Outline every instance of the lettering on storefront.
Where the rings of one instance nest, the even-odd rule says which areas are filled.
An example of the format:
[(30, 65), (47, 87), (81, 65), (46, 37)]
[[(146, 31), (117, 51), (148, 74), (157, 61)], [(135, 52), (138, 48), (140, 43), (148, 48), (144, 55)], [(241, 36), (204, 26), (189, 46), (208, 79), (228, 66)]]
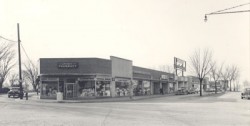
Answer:
[(111, 81), (111, 78), (97, 78), (98, 81)]
[(166, 75), (161, 75), (161, 79), (164, 80), (168, 80), (168, 76)]
[(77, 66), (79, 66), (77, 62), (59, 62), (57, 65), (58, 68), (63, 69), (75, 69), (79, 67)]

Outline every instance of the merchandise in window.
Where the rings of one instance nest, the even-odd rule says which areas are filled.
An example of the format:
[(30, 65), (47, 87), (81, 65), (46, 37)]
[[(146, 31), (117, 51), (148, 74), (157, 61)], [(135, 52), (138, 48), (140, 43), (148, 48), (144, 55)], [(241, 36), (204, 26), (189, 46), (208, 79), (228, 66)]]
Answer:
[(110, 81), (97, 81), (96, 84), (96, 88), (97, 96), (110, 96)]
[(137, 83), (134, 84), (134, 87), (133, 92), (135, 96), (139, 96), (145, 94), (143, 92), (142, 81), (133, 81)]
[(54, 81), (43, 81), (42, 84), (42, 95), (45, 96), (52, 97), (56, 97), (56, 95), (58, 88), (58, 82)]
[(95, 96), (95, 82), (93, 81), (79, 81), (78, 96), (80, 97), (84, 97)]
[(129, 83), (127, 82), (116, 82), (116, 96), (129, 96)]
[(150, 82), (148, 81), (144, 81), (142, 82), (143, 84), (144, 89), (143, 92), (144, 90), (144, 95), (150, 95), (151, 94), (150, 90), (151, 90), (150, 86)]

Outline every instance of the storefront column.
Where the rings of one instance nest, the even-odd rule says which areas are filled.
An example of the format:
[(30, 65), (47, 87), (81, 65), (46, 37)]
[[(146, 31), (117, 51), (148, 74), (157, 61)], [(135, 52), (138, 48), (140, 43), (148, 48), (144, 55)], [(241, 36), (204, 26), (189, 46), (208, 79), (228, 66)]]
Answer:
[(115, 97), (116, 96), (115, 87), (116, 89), (115, 85), (115, 81), (111, 81), (110, 89), (111, 93), (111, 97)]
[(176, 81), (175, 86), (175, 91), (179, 90), (178, 89), (178, 81)]
[(167, 82), (167, 92), (169, 95), (170, 92), (170, 88), (169, 90), (170, 85), (169, 87), (169, 82)]
[(151, 89), (150, 87), (151, 91), (150, 89), (151, 95), (154, 94), (154, 85), (152, 81), (150, 81), (150, 85)]

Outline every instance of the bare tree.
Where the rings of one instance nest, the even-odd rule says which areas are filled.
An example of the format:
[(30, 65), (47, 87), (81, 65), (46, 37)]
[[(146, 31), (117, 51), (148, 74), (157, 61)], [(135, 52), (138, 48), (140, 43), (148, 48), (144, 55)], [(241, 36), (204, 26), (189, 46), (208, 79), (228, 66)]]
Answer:
[[(234, 89), (232, 90), (236, 91), (236, 85), (240, 84), (238, 82), (240, 76), (240, 72), (238, 67), (236, 67), (235, 70), (233, 77), (233, 79), (232, 79), (234, 82)], [(238, 86), (237, 85), (237, 87), (238, 87)]]
[(211, 70), (211, 66), (210, 65), (212, 61), (212, 54), (211, 50), (207, 49), (204, 49), (201, 53), (200, 49), (196, 50), (195, 51), (191, 57), (190, 57), (192, 69), (194, 73), (195, 73), (198, 78), (200, 82), (200, 96), (202, 96), (202, 84), (203, 80), (210, 71)]
[(214, 81), (215, 85), (215, 93), (217, 93), (217, 83), (220, 78), (221, 78), (222, 74), (222, 71), (223, 65), (222, 63), (218, 69), (218, 66), (216, 61), (212, 62), (210, 65), (211, 69), (210, 73), (211, 77)]
[(170, 73), (174, 73), (175, 72), (174, 68), (168, 65), (161, 65), (160, 67), (159, 65), (159, 70), (165, 72)]
[(243, 87), (246, 88), (246, 87), (250, 87), (250, 82), (248, 80), (244, 80), (246, 81), (243, 81)]
[(15, 64), (14, 60), (15, 54), (13, 50), (12, 49), (13, 44), (1, 43), (0, 44), (1, 44), (0, 49), (0, 89), (2, 89), (3, 84), (7, 77), (10, 71), (14, 66)]
[(15, 74), (11, 74), (8, 79), (10, 83), (10, 86), (15, 86), (16, 82), (18, 82), (19, 78), (18, 79), (18, 74), (14, 73)]
[(32, 62), (28, 62), (24, 64), (25, 70), (23, 71), (23, 75), (26, 82), (32, 85), (34, 91), (38, 90), (37, 89), (37, 85), (38, 86), (36, 82), (37, 77), (38, 75), (37, 66)]
[(238, 67), (236, 65), (232, 65), (229, 69), (229, 79), (228, 77), (229, 82), (230, 86), (229, 84), (230, 88), (230, 91), (232, 91), (232, 85), (231, 84), (234, 79), (235, 81), (235, 77), (236, 79), (238, 75), (237, 76), (238, 72)]
[(222, 77), (224, 81), (224, 90), (226, 91), (228, 87), (228, 82), (230, 74), (230, 68), (229, 67), (225, 67), (227, 68), (223, 70), (225, 71), (222, 71)]

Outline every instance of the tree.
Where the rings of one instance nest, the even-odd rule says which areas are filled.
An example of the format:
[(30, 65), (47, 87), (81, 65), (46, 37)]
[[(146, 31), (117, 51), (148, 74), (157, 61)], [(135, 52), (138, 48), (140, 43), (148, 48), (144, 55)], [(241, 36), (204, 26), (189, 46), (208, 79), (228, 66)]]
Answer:
[(245, 88), (250, 87), (250, 82), (247, 80), (246, 79), (243, 83), (243, 87)]
[(211, 69), (210, 73), (211, 77), (214, 81), (215, 85), (215, 93), (217, 93), (217, 83), (220, 78), (221, 78), (222, 74), (222, 71), (223, 65), (222, 63), (218, 69), (217, 62), (215, 61), (210, 64)]
[[(240, 72), (238, 67), (236, 67), (236, 69), (234, 73), (232, 81), (233, 79), (234, 83), (234, 89), (232, 90), (236, 91), (236, 88), (238, 87), (239, 81), (238, 81), (240, 76)], [(235, 86), (237, 85), (237, 87)]]
[(200, 82), (200, 96), (202, 96), (202, 84), (203, 80), (210, 71), (211, 70), (211, 66), (210, 65), (212, 61), (212, 54), (211, 50), (207, 49), (204, 49), (201, 53), (201, 51), (199, 48), (197, 51), (196, 49), (192, 56), (190, 56), (191, 64), (191, 68), (198, 78)]
[(230, 86), (229, 84), (230, 88), (230, 91), (232, 91), (232, 84), (231, 86), (232, 81), (236, 79), (237, 78), (239, 73), (238, 74), (239, 71), (237, 66), (235, 65), (233, 65), (230, 67), (229, 68), (228, 78), (229, 76), (228, 80), (229, 78), (229, 82)]
[(222, 77), (224, 81), (224, 90), (226, 91), (228, 87), (228, 82), (230, 74), (230, 68), (229, 67), (225, 67), (227, 68), (223, 70), (225, 71), (222, 71)]
[(175, 72), (174, 68), (168, 65), (161, 65), (160, 67), (159, 65), (159, 70), (165, 72), (170, 73), (174, 73)]
[(12, 51), (12, 48), (13, 44), (1, 43), (0, 44), (1, 44), (0, 49), (0, 89), (2, 89), (3, 84), (7, 77), (10, 71), (14, 66), (15, 64), (14, 60), (15, 54), (13, 49)]
[(10, 75), (9, 79), (8, 79), (10, 83), (10, 86), (14, 86), (18, 83), (15, 82), (18, 82), (19, 78), (18, 79), (18, 74), (14, 73), (15, 74)]
[(38, 83), (36, 83), (36, 81), (38, 74), (37, 66), (32, 62), (28, 62), (24, 64), (25, 70), (23, 70), (23, 73), (24, 79), (27, 83), (28, 85), (28, 83), (32, 85), (34, 91), (38, 90), (37, 89)]

